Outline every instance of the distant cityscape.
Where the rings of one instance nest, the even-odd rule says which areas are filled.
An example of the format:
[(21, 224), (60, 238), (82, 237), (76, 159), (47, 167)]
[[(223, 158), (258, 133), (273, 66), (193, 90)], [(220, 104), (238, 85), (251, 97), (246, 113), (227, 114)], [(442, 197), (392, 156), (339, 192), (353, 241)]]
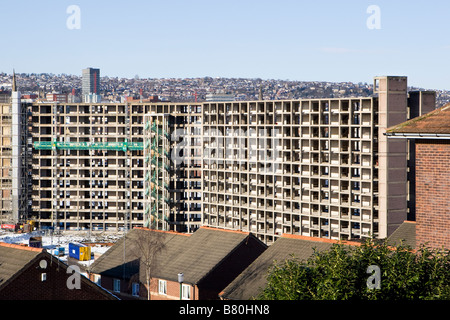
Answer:
[[(184, 78), (141, 78), (137, 75), (133, 78), (124, 78), (104, 76), (100, 78), (100, 91), (102, 102), (123, 102), (127, 100), (147, 99), (158, 96), (158, 100), (166, 102), (197, 102), (205, 101), (208, 94), (225, 93), (232, 97), (237, 101), (248, 101), (261, 99), (268, 100), (276, 100), (316, 98), (366, 97), (373, 95), (373, 83), (366, 83), (311, 81), (298, 81), (250, 78), (224, 78), (220, 77)], [(45, 98), (47, 94), (58, 93), (73, 95), (72, 100), (66, 102), (82, 102), (82, 76), (64, 74), (38, 73), (16, 73), (17, 85), (24, 96), (29, 95), (40, 96)], [(438, 108), (450, 102), (450, 90), (437, 90), (430, 88), (409, 87), (408, 91), (421, 90), (431, 90), (436, 92), (436, 107)], [(0, 73), (0, 91), (11, 91), (12, 74)]]
[[(306, 262), (316, 252), (325, 254), (333, 245), (360, 246), (362, 241), (383, 240), (388, 246), (401, 245), (400, 254), (424, 255), (417, 248), (449, 249), (450, 240), (448, 212), (450, 145), (450, 92), (408, 86), (407, 76), (374, 76), (373, 84), (345, 82), (340, 83), (232, 78), (154, 79), (101, 77), (100, 69), (82, 69), (82, 76), (43, 74), (0, 74), (0, 300), (68, 299), (73, 300), (253, 300), (270, 288), (271, 268), (275, 262), (294, 258)], [(430, 256), (434, 270), (442, 268), (432, 284), (426, 279), (412, 289), (431, 286), (432, 299), (449, 299), (448, 268)], [(345, 267), (354, 265), (359, 270), (382, 270), (375, 261), (394, 260), (396, 276), (404, 270), (397, 258), (382, 254), (378, 260), (365, 261), (366, 253), (358, 264), (345, 262)], [(250, 311), (261, 314), (266, 308), (256, 307)], [(447, 264), (449, 257), (436, 253)], [(422, 291), (416, 297), (423, 299)]]
[[(49, 312), (64, 314), (73, 311), (58, 301), (91, 301), (89, 317), (107, 313), (99, 301), (153, 301), (142, 308), (143, 314), (161, 311), (170, 319), (250, 317), (275, 320), (311, 309), (334, 316), (355, 311), (355, 304), (373, 300), (415, 315), (430, 300), (450, 302), (450, 82), (447, 74), (450, 40), (443, 36), (450, 27), (445, 21), (450, 2), (427, 3), (391, 1), (320, 1), (210, 1), (60, 2), (4, 1), (1, 6), (4, 44), (0, 74), (0, 302), (6, 300), (2, 313), (19, 314), (10, 301), (31, 302), (41, 307), (50, 302)], [(438, 315), (437, 302), (426, 309)], [(87, 316), (86, 308), (77, 310), (80, 317)]]

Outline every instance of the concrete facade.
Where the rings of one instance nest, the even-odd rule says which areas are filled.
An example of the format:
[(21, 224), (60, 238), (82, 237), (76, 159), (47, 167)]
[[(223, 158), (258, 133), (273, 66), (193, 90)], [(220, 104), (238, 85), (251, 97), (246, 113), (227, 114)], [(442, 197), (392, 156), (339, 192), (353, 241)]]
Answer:
[[(421, 110), (425, 110), (433, 104), (432, 95), (413, 93), (408, 95), (406, 77), (375, 77), (375, 96), (327, 99), (274, 100), (185, 103), (150, 103), (140, 102), (118, 103), (27, 103), (31, 116), (28, 128), (33, 144), (31, 167), (33, 213), (40, 227), (54, 227), (64, 230), (119, 231), (139, 226), (154, 226), (158, 229), (192, 233), (202, 225), (254, 233), (265, 243), (270, 244), (283, 233), (335, 239), (349, 239), (369, 237), (385, 238), (407, 218), (410, 189), (407, 185), (409, 145), (406, 141), (388, 140), (384, 134), (387, 127), (400, 123)], [(8, 166), (8, 149), (2, 149), (2, 163)], [(2, 123), (8, 128), (7, 117), (2, 116)], [(3, 131), (2, 140), (8, 139), (7, 131)]]
[(203, 108), (204, 139), (203, 194), (203, 225), (253, 232), (268, 244), (284, 233), (335, 239), (349, 239), (369, 237), (387, 238), (407, 217), (407, 141), (388, 141), (384, 134), (386, 128), (407, 119), (408, 110), (407, 77), (375, 77), (376, 97), (339, 99), (310, 99), (291, 101), (263, 101), (224, 103), (204, 103)]
[[(33, 189), (32, 193), (33, 209), (40, 226), (53, 226), (61, 230), (120, 231), (143, 225), (151, 211), (146, 209), (151, 202), (150, 179), (144, 179), (154, 173), (150, 170), (152, 163), (150, 158), (151, 145), (148, 136), (145, 141), (149, 144), (144, 148), (144, 135), (151, 131), (145, 129), (144, 116), (161, 114), (174, 120), (170, 127), (169, 138), (179, 126), (187, 130), (192, 119), (193, 126), (200, 126), (201, 121), (199, 112), (196, 119), (190, 112), (196, 107), (178, 104), (54, 104), (43, 103), (31, 105), (33, 121), (32, 132), (34, 146), (32, 165)], [(190, 192), (200, 192), (200, 165), (196, 163), (191, 166), (178, 167), (172, 171), (165, 170), (166, 199), (171, 199), (170, 203), (166, 202), (163, 213), (158, 206), (158, 211), (171, 221), (171, 226), (159, 224), (160, 229), (192, 232), (199, 227), (201, 213), (198, 194), (193, 200)], [(53, 140), (63, 147), (48, 147)], [(166, 147), (169, 156), (174, 143)], [(129, 149), (123, 150), (118, 145), (130, 145)], [(63, 146), (72, 144), (72, 148)], [(93, 147), (101, 144), (105, 147)], [(167, 166), (172, 162), (166, 161)], [(45, 148), (38, 147), (45, 144)]]
[(11, 122), (12, 124), (11, 109), (11, 104), (0, 104), (0, 126), (1, 130), (0, 145), (0, 188), (1, 192), (0, 209), (0, 223), (8, 223), (12, 222), (12, 200), (11, 195), (12, 185), (12, 181), (11, 177), (12, 173), (12, 152), (11, 148), (12, 144)]

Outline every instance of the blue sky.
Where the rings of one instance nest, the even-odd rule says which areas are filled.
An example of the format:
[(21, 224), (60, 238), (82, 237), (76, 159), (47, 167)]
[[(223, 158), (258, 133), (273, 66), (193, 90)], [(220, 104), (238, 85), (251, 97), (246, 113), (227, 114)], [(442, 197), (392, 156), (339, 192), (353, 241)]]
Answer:
[[(264, 0), (152, 0), (148, 1), (58, 0), (36, 1), (2, 1), (0, 24), (2, 39), (0, 71), (11, 73), (13, 68), (20, 73), (64, 73), (81, 75), (81, 69), (88, 67), (99, 67), (102, 75), (124, 77), (158, 78), (231, 77), (295, 80), (372, 82), (373, 77), (379, 75), (397, 75), (408, 76), (410, 85), (431, 89), (450, 89), (450, 26), (447, 15), (450, 10), (450, 1), (414, 1), (344, 0), (340, 1), (322, 0), (311, 1), (293, 0), (268, 1)], [(70, 16), (66, 11), (71, 4), (80, 7), (80, 29), (67, 29), (66, 22)], [(366, 9), (375, 4), (380, 10), (380, 29), (368, 29), (366, 22), (371, 16)]]

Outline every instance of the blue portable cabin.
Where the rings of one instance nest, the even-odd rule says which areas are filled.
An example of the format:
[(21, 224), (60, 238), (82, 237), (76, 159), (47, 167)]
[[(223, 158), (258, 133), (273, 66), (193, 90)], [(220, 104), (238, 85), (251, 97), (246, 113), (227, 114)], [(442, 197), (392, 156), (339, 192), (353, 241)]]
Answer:
[(87, 261), (91, 259), (91, 247), (80, 243), (69, 243), (69, 257), (71, 257), (80, 261)]
[(63, 247), (57, 247), (59, 248), (55, 248), (53, 252), (53, 255), (58, 256), (64, 256), (65, 252), (65, 248)]

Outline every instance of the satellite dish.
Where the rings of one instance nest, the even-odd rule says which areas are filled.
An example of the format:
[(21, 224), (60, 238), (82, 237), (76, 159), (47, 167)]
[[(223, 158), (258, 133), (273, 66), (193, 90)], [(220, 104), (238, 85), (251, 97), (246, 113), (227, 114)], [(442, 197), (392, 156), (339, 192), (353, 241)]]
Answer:
[(47, 265), (47, 261), (43, 259), (43, 261), (42, 259), (39, 263), (40, 268), (42, 269), (46, 269)]

